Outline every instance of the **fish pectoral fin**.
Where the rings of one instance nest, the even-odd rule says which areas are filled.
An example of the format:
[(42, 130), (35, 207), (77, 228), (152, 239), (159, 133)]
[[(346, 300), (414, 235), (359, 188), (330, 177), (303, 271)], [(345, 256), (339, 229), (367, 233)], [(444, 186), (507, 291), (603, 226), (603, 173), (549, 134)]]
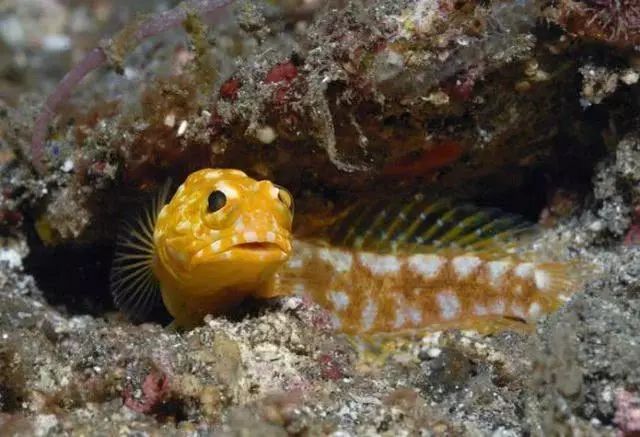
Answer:
[(291, 294), (285, 287), (277, 287), (275, 281), (270, 281), (269, 283), (259, 288), (253, 292), (253, 296), (260, 299), (267, 299), (279, 297), (284, 296)]
[(153, 271), (154, 245), (153, 236), (156, 221), (162, 207), (167, 201), (171, 182), (167, 181), (134, 220), (123, 223), (117, 237), (114, 257), (110, 275), (110, 289), (116, 306), (132, 320), (143, 320), (161, 300), (160, 285)]

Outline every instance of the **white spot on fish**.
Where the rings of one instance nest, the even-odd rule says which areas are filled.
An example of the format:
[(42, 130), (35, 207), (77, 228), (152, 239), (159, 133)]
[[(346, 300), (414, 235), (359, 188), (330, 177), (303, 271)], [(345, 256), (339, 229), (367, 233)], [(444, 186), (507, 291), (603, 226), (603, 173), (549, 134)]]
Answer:
[(409, 307), (408, 309), (407, 307), (407, 313), (410, 319), (413, 323), (415, 325), (420, 325), (422, 322), (422, 313), (419, 309)]
[(537, 318), (541, 315), (542, 311), (541, 305), (536, 302), (534, 302), (529, 306), (528, 313), (529, 318)]
[(503, 300), (499, 299), (495, 301), (492, 304), (489, 309), (490, 314), (499, 315), (503, 315), (505, 311), (505, 304)]
[(369, 269), (369, 271), (375, 275), (383, 275), (391, 273), (397, 273), (401, 266), (401, 264), (396, 256), (390, 255), (379, 255), (371, 253), (364, 253), (360, 255), (360, 260), (363, 265)]
[(430, 254), (428, 255), (423, 255), (419, 254), (417, 255), (413, 255), (408, 258), (408, 265), (411, 270), (427, 279), (431, 279), (437, 277), (445, 263), (445, 259), (439, 256)]
[(373, 300), (369, 300), (365, 306), (362, 311), (361, 318), (361, 324), (363, 331), (367, 331), (371, 329), (377, 317), (377, 304)]
[(395, 312), (394, 329), (398, 329), (404, 326), (406, 322), (405, 315), (404, 311), (403, 311), (402, 307), (396, 305)]
[(548, 290), (551, 285), (551, 278), (549, 274), (543, 270), (537, 268), (534, 273), (534, 279), (536, 287), (541, 290)]
[(460, 302), (457, 296), (453, 291), (449, 290), (445, 290), (437, 294), (436, 298), (439, 308), (440, 306), (441, 317), (446, 320), (452, 319), (458, 315), (460, 311)]
[(244, 241), (245, 243), (249, 243), (256, 242), (258, 239), (257, 233), (253, 231), (248, 231), (243, 234)]
[(217, 184), (217, 189), (223, 192), (227, 198), (232, 199), (236, 199), (239, 197), (239, 193), (235, 188), (228, 184), (224, 182), (221, 182)]
[(276, 236), (274, 232), (270, 231), (268, 231), (265, 236), (266, 241), (271, 242), (275, 242), (276, 240)]
[(234, 225), (234, 231), (240, 233), (244, 231), (245, 227), (243, 219), (243, 218), (241, 215), (236, 221)]
[(221, 246), (221, 241), (216, 241), (211, 244), (211, 250), (215, 253), (216, 253), (220, 250)]
[(181, 220), (176, 226), (176, 230), (181, 233), (185, 233), (191, 230), (191, 226), (190, 222), (186, 220)]
[(353, 258), (353, 254), (337, 249), (326, 248), (322, 248), (318, 250), (318, 257), (323, 261), (330, 264), (337, 272), (347, 272), (352, 268)]
[(487, 263), (487, 271), (489, 276), (489, 280), (492, 286), (496, 287), (500, 286), (504, 278), (504, 276), (508, 271), (512, 264), (511, 262), (507, 261), (493, 261)]
[(471, 275), (482, 263), (481, 259), (475, 256), (465, 255), (467, 256), (457, 256), (451, 261), (454, 269), (459, 278), (460, 279), (464, 279)]
[(521, 263), (516, 266), (513, 271), (515, 276), (516, 276), (522, 279), (529, 279), (532, 275), (534, 271), (534, 263), (530, 263), (526, 262), (528, 263)]
[(341, 291), (333, 291), (328, 295), (334, 307), (337, 311), (341, 311), (345, 310), (348, 306), (350, 302), (349, 296), (345, 292)]
[(209, 170), (205, 175), (205, 179), (209, 180), (213, 180), (219, 178), (220, 176), (220, 171), (218, 170)]
[(488, 314), (489, 313), (487, 308), (484, 306), (479, 304), (475, 304), (474, 307), (473, 313), (478, 316), (483, 316)]
[(526, 318), (525, 310), (524, 309), (521, 305), (517, 304), (512, 304), (511, 307), (511, 313), (515, 316), (519, 318), (524, 319)]

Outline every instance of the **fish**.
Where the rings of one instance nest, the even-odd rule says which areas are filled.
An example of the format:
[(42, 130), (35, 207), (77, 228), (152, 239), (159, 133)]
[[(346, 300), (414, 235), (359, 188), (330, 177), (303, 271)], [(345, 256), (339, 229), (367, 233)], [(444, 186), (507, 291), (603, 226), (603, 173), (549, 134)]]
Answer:
[(353, 337), (374, 339), (402, 335), (410, 335), (453, 328), (491, 333), (505, 329), (530, 330), (537, 319), (558, 309), (579, 289), (585, 277), (585, 270), (581, 263), (546, 260), (528, 249), (537, 234), (537, 227), (516, 215), (506, 214), (497, 209), (481, 208), (447, 199), (430, 200), (421, 193), (407, 199), (381, 199), (371, 202), (359, 202), (327, 226), (320, 237), (295, 240), (292, 255), (279, 274), (279, 286), (308, 297), (329, 312), (334, 329)]
[(530, 248), (539, 229), (522, 217), (445, 198), (432, 199), (421, 193), (390, 198), (362, 199), (329, 217), (317, 218), (318, 228), (304, 235), (293, 235), (293, 198), (287, 190), (269, 181), (258, 181), (235, 169), (203, 169), (190, 175), (169, 201), (167, 188), (135, 223), (126, 227), (117, 242), (111, 284), (114, 301), (121, 310), (132, 316), (144, 314), (160, 298), (174, 319), (174, 326), (188, 329), (198, 325), (207, 314), (223, 315), (248, 297), (265, 298), (293, 295), (308, 297), (326, 310), (336, 331), (354, 338), (380, 338), (454, 328), (493, 332), (502, 329), (531, 327), (542, 316), (560, 308), (582, 286), (588, 271), (580, 261), (546, 260)]
[(292, 249), (293, 198), (287, 190), (267, 180), (258, 181), (235, 169), (217, 169), (208, 168), (192, 172), (169, 200), (169, 184), (165, 184), (151, 203), (135, 221), (126, 224), (117, 239), (110, 279), (111, 292), (116, 306), (133, 319), (142, 319), (160, 299), (173, 319), (174, 328), (189, 329), (200, 324), (207, 314), (218, 315), (225, 313), (248, 297), (267, 298), (278, 296), (280, 292), (275, 287), (275, 272), (289, 259)]

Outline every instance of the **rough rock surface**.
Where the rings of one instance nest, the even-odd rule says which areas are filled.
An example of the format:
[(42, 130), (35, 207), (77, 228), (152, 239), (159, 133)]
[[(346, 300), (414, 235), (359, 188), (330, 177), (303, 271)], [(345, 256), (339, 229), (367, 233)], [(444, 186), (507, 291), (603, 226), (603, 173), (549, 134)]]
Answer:
[[(168, 9), (177, 2), (15, 0), (0, 4), (0, 435), (496, 435), (636, 435), (640, 430), (640, 63), (640, 14), (633, 1), (457, 1), (441, 0), (363, 1), (238, 3), (208, 24), (192, 16), (182, 27), (145, 42), (133, 52), (118, 45), (136, 27), (135, 12)], [(168, 175), (179, 179), (191, 169), (208, 165), (241, 167), (256, 176), (271, 178), (293, 190), (302, 216), (325, 212), (356, 197), (391, 191), (448, 193), (540, 219), (539, 249), (564, 259), (579, 258), (596, 273), (564, 308), (541, 321), (533, 333), (505, 332), (489, 336), (453, 329), (409, 342), (399, 340), (393, 353), (368, 362), (356, 353), (350, 341), (329, 331), (326, 317), (315, 304), (294, 296), (242, 309), (226, 318), (208, 318), (205, 325), (187, 333), (175, 333), (154, 322), (134, 326), (114, 310), (108, 294), (107, 278), (117, 220)], [(31, 143), (35, 114), (64, 72), (108, 34), (117, 35), (105, 46), (123, 58), (111, 60), (123, 75), (102, 68), (82, 83), (49, 122), (44, 173), (35, 173)]]

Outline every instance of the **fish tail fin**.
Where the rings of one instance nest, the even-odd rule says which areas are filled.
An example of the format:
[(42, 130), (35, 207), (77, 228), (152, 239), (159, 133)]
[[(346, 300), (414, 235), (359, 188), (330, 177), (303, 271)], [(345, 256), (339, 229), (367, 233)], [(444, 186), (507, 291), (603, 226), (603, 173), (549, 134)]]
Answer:
[(539, 294), (552, 311), (556, 310), (566, 302), (570, 300), (573, 295), (583, 289), (586, 283), (598, 278), (602, 273), (599, 267), (593, 263), (582, 260), (572, 260), (563, 262), (546, 262), (537, 264), (534, 276), (534, 281)]

